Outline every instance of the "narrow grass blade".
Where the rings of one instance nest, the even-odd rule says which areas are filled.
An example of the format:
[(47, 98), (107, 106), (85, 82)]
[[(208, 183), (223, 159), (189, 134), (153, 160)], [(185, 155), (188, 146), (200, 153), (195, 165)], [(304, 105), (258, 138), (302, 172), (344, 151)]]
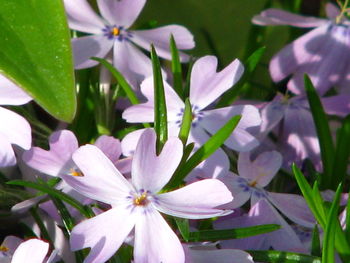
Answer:
[(198, 149), (178, 171), (175, 174), (170, 181), (167, 186), (170, 188), (174, 188), (180, 185), (184, 179), (193, 169), (217, 150), (227, 139), (232, 133), (238, 124), (242, 116), (238, 115), (233, 117), (222, 127), (215, 134), (209, 138), (207, 142)]
[(327, 221), (324, 236), (323, 242), (322, 257), (322, 263), (334, 263), (335, 261), (335, 236), (336, 224), (339, 223), (338, 216), (338, 214), (340, 198), (342, 191), (342, 185), (341, 183), (338, 187), (338, 188), (329, 213), (327, 217)]
[(192, 107), (188, 98), (187, 98), (185, 102), (185, 107), (184, 111), (183, 116), (181, 127), (179, 133), (179, 137), (185, 146), (190, 132), (192, 121)]
[[(344, 233), (347, 239), (347, 241), (350, 245), (350, 199), (349, 197), (346, 208), (345, 228)], [(349, 195), (350, 197), (350, 192)]]
[(265, 225), (261, 225), (250, 227), (232, 229), (218, 230), (205, 230), (194, 232), (190, 232), (189, 238), (189, 242), (195, 242), (212, 241), (232, 239), (244, 238), (258, 235), (271, 232), (280, 229), (280, 225), (272, 224), (267, 224)]
[(178, 228), (183, 238), (186, 242), (189, 242), (190, 231), (189, 224), (189, 220), (187, 219), (179, 218), (175, 218), (175, 221)]
[(321, 252), (321, 246), (319, 232), (317, 225), (315, 225), (315, 226), (312, 233), (312, 238), (311, 251), (311, 255), (315, 256), (320, 257), (322, 253)]
[(236, 98), (241, 92), (244, 85), (252, 74), (262, 57), (264, 53), (266, 48), (265, 47), (261, 47), (255, 51), (247, 60), (244, 64), (245, 68), (245, 71), (239, 82), (235, 86), (231, 88), (221, 96), (221, 100), (217, 103), (216, 107), (219, 108), (231, 105)]
[(328, 120), (319, 97), (309, 77), (306, 74), (304, 78), (304, 83), (311, 111), (315, 125), (317, 133), (320, 146), (324, 173), (321, 177), (321, 189), (335, 189), (337, 184), (332, 183), (333, 178), (332, 171), (334, 160), (335, 152), (329, 125), (328, 124)]
[(81, 214), (88, 218), (92, 215), (87, 211), (86, 210), (82, 204), (73, 198), (62, 192), (58, 190), (52, 188), (46, 185), (33, 182), (26, 181), (20, 180), (13, 180), (6, 183), (12, 185), (17, 185), (32, 188), (41, 191), (57, 198), (63, 201), (77, 209)]
[(311, 256), (304, 254), (288, 252), (280, 251), (271, 251), (273, 250), (265, 251), (259, 251), (250, 250), (246, 251), (253, 257), (254, 262), (259, 262), (280, 263), (321, 263), (321, 259), (318, 257)]
[(167, 140), (168, 135), (167, 124), (167, 112), (165, 96), (163, 81), (159, 59), (157, 55), (156, 51), (153, 45), (151, 45), (151, 57), (153, 70), (154, 90), (154, 128), (157, 135), (157, 141), (156, 145), (157, 153), (158, 155), (160, 153), (163, 146)]
[(139, 104), (139, 101), (135, 93), (132, 88), (121, 73), (110, 63), (106, 60), (101, 58), (95, 57), (90, 58), (99, 62), (108, 69), (118, 82), (122, 89), (123, 89), (129, 100), (132, 104)]
[(348, 143), (350, 139), (350, 115), (348, 115), (343, 121), (343, 123), (341, 127), (338, 131), (337, 136), (336, 145), (334, 161), (333, 165), (332, 180), (333, 185), (339, 184), (339, 183), (343, 182), (344, 179), (346, 175), (348, 165), (348, 161), (350, 156), (350, 148)]
[(179, 96), (181, 98), (183, 98), (182, 76), (182, 69), (180, 61), (179, 52), (177, 48), (175, 40), (173, 36), (174, 35), (171, 35), (170, 40), (170, 49), (172, 58), (171, 63), (172, 72), (173, 76), (173, 87), (175, 91)]

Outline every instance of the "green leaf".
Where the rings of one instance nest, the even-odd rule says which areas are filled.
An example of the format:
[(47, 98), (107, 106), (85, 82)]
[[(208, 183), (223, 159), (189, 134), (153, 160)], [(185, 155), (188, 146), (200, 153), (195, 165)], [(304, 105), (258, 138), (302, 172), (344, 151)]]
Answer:
[(321, 255), (321, 246), (319, 232), (317, 225), (315, 225), (315, 226), (312, 233), (312, 238), (311, 251), (311, 255), (320, 257)]
[(172, 58), (171, 62), (171, 66), (173, 77), (173, 87), (175, 91), (179, 96), (181, 98), (183, 98), (182, 78), (182, 71), (179, 54), (174, 37), (171, 34), (170, 41), (170, 49)]
[(34, 220), (38, 226), (40, 230), (41, 237), (48, 241), (52, 247), (54, 247), (54, 243), (53, 243), (48, 231), (46, 227), (37, 210), (39, 209), (36, 207), (32, 207), (30, 210), (30, 214), (31, 214)]
[(181, 127), (179, 133), (179, 137), (185, 146), (190, 132), (192, 121), (192, 107), (188, 98), (185, 101), (185, 107), (183, 115)]
[(321, 259), (317, 257), (307, 255), (298, 253), (287, 252), (281, 251), (271, 251), (273, 250), (265, 251), (260, 251), (248, 250), (247, 252), (252, 256), (254, 261), (257, 262), (281, 263), (321, 263)]
[(101, 58), (95, 57), (90, 58), (99, 62), (103, 65), (103, 66), (107, 68), (115, 78), (124, 91), (130, 102), (135, 105), (135, 104), (139, 104), (139, 101), (135, 93), (132, 88), (121, 73), (110, 63), (106, 60)]
[(335, 152), (329, 125), (328, 124), (328, 120), (319, 97), (309, 77), (305, 74), (304, 81), (306, 92), (310, 106), (311, 111), (316, 128), (317, 133), (320, 146), (324, 173), (321, 177), (321, 182), (320, 182), (322, 189), (335, 189), (338, 183), (333, 182), (333, 176), (332, 171), (334, 160)]
[(265, 47), (261, 47), (255, 51), (254, 52), (247, 60), (244, 64), (245, 68), (244, 74), (243, 75), (240, 80), (235, 86), (231, 88), (221, 96), (221, 100), (217, 103), (216, 107), (218, 108), (227, 106), (231, 105), (238, 95), (242, 93), (242, 89), (247, 81), (254, 71), (256, 67), (260, 61), (266, 49)]
[(0, 47), (0, 72), (26, 91), (33, 97), (35, 101), (51, 114), (58, 119), (69, 122), (73, 120), (76, 109), (76, 99), (74, 81), (74, 74), (70, 35), (67, 25), (66, 17), (62, 0), (12, 0), (10, 1), (1, 1), (0, 16), (0, 26), (1, 30)]
[(171, 189), (176, 187), (180, 185), (184, 179), (193, 169), (217, 150), (227, 139), (232, 133), (238, 124), (242, 116), (238, 115), (233, 117), (222, 127), (213, 135), (209, 138), (207, 142), (200, 147), (188, 160), (185, 164), (181, 166), (181, 169), (177, 169), (174, 175), (166, 187)]
[[(344, 231), (344, 233), (347, 239), (347, 241), (350, 245), (350, 198), (349, 198), (347, 202), (346, 211), (346, 216), (345, 221), (346, 227)], [(349, 195), (350, 196), (350, 192)]]
[(163, 81), (161, 70), (160, 62), (155, 49), (153, 45), (151, 45), (151, 55), (153, 71), (154, 89), (154, 128), (157, 135), (157, 141), (156, 145), (157, 153), (158, 155), (160, 153), (163, 146), (167, 140), (168, 135), (167, 124), (168, 126), (167, 119), (167, 112), (165, 96)]
[(38, 183), (20, 180), (13, 180), (8, 182), (7, 183), (7, 184), (12, 185), (17, 185), (32, 188), (41, 191), (59, 199), (67, 203), (75, 208), (83, 215), (88, 218), (92, 217), (91, 213), (85, 209), (85, 207), (79, 202), (73, 198), (64, 193), (60, 191), (50, 187), (44, 184), (40, 184)]
[(350, 155), (350, 148), (348, 144), (348, 143), (350, 139), (350, 115), (348, 115), (343, 121), (343, 123), (340, 129), (338, 130), (336, 144), (335, 154), (333, 166), (332, 179), (333, 184), (337, 184), (338, 183), (343, 182), (347, 172), (348, 162)]
[(340, 204), (340, 198), (342, 191), (342, 184), (340, 184), (337, 190), (329, 213), (327, 217), (327, 221), (324, 236), (323, 242), (322, 257), (322, 263), (334, 263), (335, 261), (335, 250), (334, 252), (335, 244), (335, 232), (337, 223), (339, 223), (338, 216), (339, 202)]
[(183, 238), (186, 242), (189, 242), (190, 229), (189, 228), (189, 223), (188, 219), (179, 218), (175, 218), (175, 221), (180, 232)]
[(261, 225), (249, 227), (232, 229), (218, 230), (205, 230), (194, 232), (190, 232), (189, 238), (189, 242), (195, 242), (212, 241), (223, 240), (243, 238), (249, 237), (262, 234), (271, 232), (280, 229), (280, 226), (275, 224), (268, 224), (264, 225)]

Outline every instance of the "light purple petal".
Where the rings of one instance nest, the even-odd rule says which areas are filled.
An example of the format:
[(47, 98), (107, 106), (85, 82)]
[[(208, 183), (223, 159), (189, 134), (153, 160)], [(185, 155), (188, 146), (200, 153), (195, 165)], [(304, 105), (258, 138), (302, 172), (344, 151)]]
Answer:
[(121, 26), (125, 28), (129, 28), (134, 22), (139, 15), (145, 4), (147, 0), (117, 0), (119, 1), (111, 0), (97, 0), (98, 6), (101, 13), (104, 18), (112, 25)]
[(235, 84), (240, 78), (243, 73), (244, 68), (241, 62), (237, 59), (232, 62), (221, 71), (216, 73), (217, 67), (217, 58), (214, 56), (206, 56), (197, 60), (193, 66), (191, 74), (191, 79), (190, 98), (191, 104), (196, 106), (200, 109), (203, 109), (214, 101), (221, 95)]
[(319, 18), (302, 16), (278, 9), (271, 8), (261, 12), (261, 15), (254, 16), (252, 22), (259, 25), (289, 25), (299, 27), (318, 27), (323, 25), (328, 22), (328, 20)]
[(238, 160), (238, 171), (241, 176), (248, 179), (255, 181), (259, 186), (263, 187), (267, 186), (280, 169), (282, 165), (282, 158), (281, 154), (275, 151), (268, 152), (264, 152), (259, 155), (254, 161), (251, 161), (251, 153), (240, 153)]
[(238, 208), (245, 204), (250, 198), (251, 196), (251, 190), (245, 191), (245, 187), (244, 187), (247, 183), (245, 179), (233, 173), (229, 172), (225, 177), (220, 178), (222, 182), (224, 182), (232, 194), (234, 198), (233, 197), (233, 201), (228, 204), (227, 207), (234, 209), (234, 208)]
[(132, 161), (132, 157), (125, 157), (127, 158), (119, 159), (115, 164), (116, 167), (123, 175), (131, 173)]
[(323, 106), (326, 113), (330, 115), (336, 115), (342, 117), (344, 117), (350, 113), (350, 95), (348, 94), (340, 94), (342, 95), (338, 95), (329, 97), (321, 98), (321, 101)]
[(38, 147), (34, 147), (24, 153), (22, 158), (25, 163), (31, 167), (43, 173), (53, 176), (57, 176), (61, 173), (67, 173), (74, 163), (70, 163), (72, 154), (78, 147), (78, 142), (75, 136), (71, 131), (67, 130), (62, 130), (53, 133), (49, 139), (50, 149), (51, 150), (47, 151)]
[(49, 244), (41, 240), (37, 239), (29, 239), (18, 246), (18, 247), (13, 255), (11, 263), (21, 263), (25, 262), (38, 263), (42, 263), (47, 253), (49, 248)]
[(232, 194), (222, 182), (216, 179), (206, 179), (191, 184), (177, 190), (159, 195), (157, 197), (157, 201), (154, 205), (162, 212), (173, 216), (194, 219), (207, 218), (226, 215), (233, 211), (214, 208), (227, 203), (233, 200)]
[(13, 255), (13, 254), (16, 249), (23, 241), (23, 240), (15, 236), (6, 236), (3, 241), (1, 245), (2, 246), (6, 247), (8, 249), (7, 253)]
[(9, 143), (8, 138), (0, 133), (0, 167), (5, 167), (12, 166), (16, 164), (16, 157), (13, 149), (10, 142)]
[(82, 222), (73, 228), (70, 240), (71, 249), (74, 251), (89, 247), (91, 247), (91, 251), (83, 263), (100, 262), (105, 262), (117, 251), (133, 228), (137, 219), (136, 217), (136, 213), (131, 213), (131, 210), (120, 207), (115, 207), (103, 213)]
[(193, 248), (189, 248), (188, 250), (190, 254), (191, 259), (189, 260), (186, 259), (186, 263), (254, 263), (253, 258), (246, 252), (241, 250), (233, 249), (203, 249), (202, 247), (198, 247), (198, 249)]
[(144, 54), (130, 43), (126, 41), (114, 41), (113, 56), (113, 64), (123, 75), (126, 79), (131, 85), (131, 86), (136, 88), (141, 82), (145, 77), (152, 75), (152, 67), (150, 59)]
[(31, 128), (28, 122), (23, 117), (16, 113), (6, 109), (0, 106), (0, 124), (1, 122), (0, 131), (1, 135), (6, 137), (8, 142), (12, 144), (16, 144), (26, 150), (30, 149), (31, 143)]
[(144, 215), (139, 217), (135, 227), (134, 259), (136, 263), (152, 262), (173, 263), (183, 263), (185, 260), (184, 252), (181, 244), (178, 238), (160, 214), (154, 210), (148, 211), (144, 213)]
[(340, 14), (340, 10), (335, 4), (331, 3), (327, 3), (326, 6), (326, 14), (329, 19), (334, 19)]
[(72, 44), (74, 59), (74, 64), (76, 69), (80, 69), (92, 67), (98, 64), (99, 62), (89, 59), (92, 57), (97, 57), (102, 58), (106, 57), (107, 53), (111, 50), (113, 46), (113, 42), (102, 35), (94, 35), (92, 36), (86, 36), (72, 39)]
[[(153, 76), (147, 78), (142, 82), (141, 87), (141, 91), (143, 95), (147, 98), (147, 102), (142, 104), (132, 106), (126, 109), (123, 113), (122, 117), (128, 122), (134, 123), (141, 122), (154, 122), (154, 89)], [(184, 109), (184, 104), (183, 102), (176, 93), (169, 85), (167, 82), (163, 81), (164, 88), (166, 101), (167, 111), (167, 117), (169, 122), (175, 121), (179, 119), (179, 114), (182, 114), (180, 109)]]
[(32, 100), (32, 98), (20, 88), (8, 79), (2, 75), (0, 75), (0, 105), (21, 105), (27, 103)]
[(165, 143), (161, 152), (157, 157), (156, 152), (156, 133), (151, 129), (146, 129), (142, 134), (137, 145), (133, 158), (132, 169), (132, 181), (137, 190), (144, 189), (156, 193), (168, 182), (179, 164), (183, 153), (183, 144), (178, 138), (174, 137), (169, 138), (166, 143)]
[[(348, 38), (344, 36), (347, 34), (346, 27), (335, 25), (319, 27), (320, 30), (325, 27), (325, 31), (324, 34), (309, 40), (304, 47), (300, 47), (300, 49), (306, 48), (305, 49), (311, 56), (304, 61), (297, 69), (295, 74), (288, 84), (288, 89), (294, 92), (300, 92), (300, 88), (303, 87), (304, 76), (305, 72), (309, 75), (315, 87), (321, 95), (327, 92), (329, 88), (342, 82), (343, 78), (346, 74), (349, 63), (348, 63), (350, 48), (348, 42)], [(295, 50), (298, 54), (303, 52)]]
[(260, 111), (262, 120), (260, 128), (260, 133), (259, 138), (263, 138), (273, 129), (274, 129), (284, 116), (284, 113), (286, 105), (283, 104), (283, 98), (279, 95), (277, 95), (273, 100), (265, 105)]
[(18, 203), (11, 208), (11, 212), (16, 213), (25, 213), (31, 208), (36, 205), (42, 200), (48, 196), (46, 195), (42, 195), (40, 196), (36, 196), (36, 197), (25, 200), (19, 203)]
[[(271, 76), (274, 82), (278, 82), (285, 78), (296, 70), (302, 64), (311, 62), (312, 57), (314, 57), (314, 60), (320, 60), (320, 58), (317, 54), (319, 49), (324, 43), (321, 37), (327, 34), (328, 26), (324, 25), (326, 26), (319, 27), (298, 38), (298, 39), (293, 42), (285, 47), (274, 56), (271, 61), (269, 67)], [(291, 90), (295, 93), (299, 94), (301, 92), (297, 90)], [(312, 40), (312, 45), (309, 44)], [(300, 86), (299, 89), (303, 89)]]
[(121, 143), (122, 151), (123, 155), (126, 156), (130, 156), (134, 155), (135, 150), (138, 142), (142, 134), (145, 130), (146, 129), (138, 129), (140, 130), (136, 130), (129, 133), (124, 137)]
[(120, 173), (113, 164), (102, 152), (102, 151), (95, 146), (91, 145), (86, 145), (81, 147), (74, 153), (72, 158), (82, 173), (82, 176), (62, 175), (63, 178), (69, 185), (82, 194), (90, 198), (109, 204), (116, 204), (125, 202), (127, 197), (131, 191), (135, 191), (130, 184)]
[[(133, 35), (131, 41), (142, 47), (147, 50), (151, 50), (150, 49), (151, 44), (153, 44), (159, 57), (162, 57), (166, 59), (171, 59), (171, 54), (169, 48), (170, 39), (171, 33), (176, 41), (177, 49), (182, 50), (192, 49), (195, 45), (193, 39), (193, 35), (185, 27), (177, 25), (169, 25), (153, 29), (145, 30), (131, 31)], [(188, 56), (180, 52), (180, 58), (184, 61), (188, 61)]]
[(91, 7), (86, 0), (64, 0), (65, 7), (68, 17), (69, 25), (71, 29), (88, 33), (97, 34), (102, 34), (102, 30), (105, 26), (103, 21), (95, 12)]
[(119, 140), (111, 136), (110, 136), (103, 135), (98, 138), (94, 144), (97, 147), (110, 159), (112, 163), (116, 165), (116, 164), (119, 159), (121, 155), (122, 150), (121, 149), (121, 144)]
[(256, 126), (261, 123), (261, 118), (258, 110), (256, 107), (249, 105), (241, 105), (237, 106), (233, 106), (217, 109), (207, 111), (203, 111), (204, 115), (203, 119), (200, 123), (201, 126), (210, 133), (213, 134), (217, 132), (225, 123), (234, 116), (241, 115), (242, 117), (239, 123), (230, 137), (225, 141), (225, 145), (237, 151), (249, 151), (254, 148), (259, 144), (258, 140), (252, 135), (246, 131), (247, 128)]
[(293, 194), (277, 193), (273, 193), (269, 192), (269, 200), (285, 215), (294, 222), (298, 224), (312, 229), (316, 222), (314, 217), (307, 204), (303, 197)]

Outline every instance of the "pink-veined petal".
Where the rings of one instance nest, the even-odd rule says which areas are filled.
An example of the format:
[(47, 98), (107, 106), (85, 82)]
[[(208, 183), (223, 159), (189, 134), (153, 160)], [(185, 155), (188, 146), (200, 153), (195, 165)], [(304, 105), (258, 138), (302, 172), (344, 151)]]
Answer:
[(0, 105), (21, 105), (27, 103), (33, 99), (25, 92), (11, 81), (2, 75), (0, 75)]
[(313, 27), (318, 27), (323, 25), (329, 21), (326, 19), (311, 17), (307, 17), (295, 14), (283, 10), (271, 8), (266, 10), (265, 10), (258, 15), (253, 17), (252, 22), (259, 25), (289, 25), (299, 27), (306, 27), (304, 28)]
[(72, 174), (66, 175), (62, 175), (63, 178), (69, 185), (82, 194), (92, 199), (100, 201), (109, 204), (116, 204), (125, 202), (127, 197), (131, 191), (135, 191), (130, 184), (120, 173), (113, 164), (103, 153), (100, 149), (92, 145), (86, 145), (81, 147), (73, 154), (72, 158), (82, 173), (75, 176)]
[(121, 26), (125, 28), (129, 28), (134, 22), (139, 15), (145, 4), (147, 0), (117, 0), (119, 1), (113, 0), (97, 0), (98, 7), (103, 17), (112, 25)]
[(232, 194), (222, 182), (216, 179), (206, 179), (188, 185), (184, 187), (174, 191), (158, 195), (156, 200), (158, 201), (155, 205), (157, 209), (166, 214), (169, 214), (173, 216), (194, 219), (208, 218), (217, 216), (221, 216), (229, 214), (233, 211), (229, 210), (223, 210), (214, 207), (225, 204), (233, 200)]
[(91, 251), (83, 263), (102, 262), (107, 261), (117, 251), (133, 228), (137, 219), (136, 214), (131, 212), (131, 209), (128, 209), (122, 206), (118, 206), (80, 223), (74, 227), (71, 233), (70, 244), (73, 251), (79, 250), (84, 248), (91, 247)]
[(133, 158), (132, 169), (132, 181), (137, 190), (144, 189), (156, 193), (168, 182), (179, 164), (183, 153), (183, 144), (178, 138), (174, 137), (169, 138), (166, 143), (165, 143), (161, 152), (157, 157), (156, 152), (156, 133), (151, 129), (146, 129), (142, 134), (137, 145)]
[(64, 0), (64, 3), (68, 18), (69, 25), (71, 29), (88, 33), (97, 34), (102, 34), (102, 30), (105, 25), (103, 21), (95, 12), (91, 7), (86, 0)]
[(269, 192), (268, 198), (275, 206), (278, 209), (291, 220), (296, 223), (303, 226), (311, 228), (315, 225), (315, 219), (306, 202), (303, 197), (293, 194), (279, 193), (275, 193)]
[[(78, 142), (75, 136), (71, 131), (67, 130), (62, 130), (53, 133), (49, 139), (50, 149), (51, 150), (47, 151), (38, 147), (34, 147), (24, 153), (22, 157), (23, 161), (28, 165), (33, 168), (43, 173), (53, 176), (57, 176), (61, 173), (65, 173), (69, 172), (69, 169), (73, 167), (73, 163), (71, 163), (71, 157), (73, 153), (78, 147)], [(72, 165), (69, 168), (69, 162)]]
[(116, 164), (120, 157), (122, 152), (121, 148), (121, 144), (119, 140), (111, 136), (103, 135), (98, 138), (94, 144), (97, 147), (110, 159), (113, 164)]
[(8, 139), (6, 140), (12, 144), (16, 144), (26, 150), (30, 149), (31, 143), (31, 128), (28, 122), (20, 115), (7, 109), (0, 107), (0, 124), (1, 122), (0, 134)]
[(264, 152), (257, 156), (257, 157), (253, 162), (251, 159), (250, 153), (240, 153), (238, 160), (238, 169), (239, 175), (243, 177), (251, 180), (256, 181), (259, 186), (263, 187), (267, 186), (280, 169), (282, 165), (282, 158), (281, 154), (275, 151), (268, 152)]
[[(170, 25), (148, 30), (131, 31), (133, 35), (132, 41), (141, 47), (149, 51), (151, 44), (153, 44), (159, 57), (160, 56), (166, 59), (171, 59), (171, 54), (169, 48), (170, 36), (173, 35), (178, 49), (183, 50), (192, 49), (195, 45), (193, 39), (193, 35), (185, 27), (177, 25)], [(187, 61), (189, 56), (181, 52), (179, 53), (181, 61)]]
[(21, 263), (25, 262), (38, 263), (42, 263), (47, 253), (49, 248), (49, 244), (48, 243), (38, 239), (29, 239), (18, 246), (12, 258), (12, 259), (11, 263)]
[(140, 215), (135, 227), (134, 257), (135, 263), (149, 263), (153, 262), (172, 263), (183, 263), (185, 260), (184, 252), (181, 244), (178, 238), (157, 210), (152, 209), (147, 211), (141, 216)]
[(243, 73), (244, 68), (241, 62), (237, 59), (232, 62), (221, 71), (217, 73), (217, 58), (214, 56), (206, 56), (197, 60), (193, 66), (191, 74), (191, 78), (190, 99), (191, 103), (196, 106), (200, 109), (203, 109), (214, 101), (221, 95), (235, 84), (239, 80)]
[(72, 38), (72, 44), (74, 59), (74, 64), (76, 69), (80, 69), (92, 67), (98, 64), (99, 62), (89, 59), (92, 57), (97, 57), (102, 58), (106, 57), (107, 53), (111, 50), (113, 46), (113, 42), (102, 35), (94, 35), (90, 36), (85, 36), (77, 38)]
[(327, 17), (330, 19), (334, 19), (335, 18), (340, 14), (340, 10), (337, 6), (332, 3), (327, 3), (325, 8)]

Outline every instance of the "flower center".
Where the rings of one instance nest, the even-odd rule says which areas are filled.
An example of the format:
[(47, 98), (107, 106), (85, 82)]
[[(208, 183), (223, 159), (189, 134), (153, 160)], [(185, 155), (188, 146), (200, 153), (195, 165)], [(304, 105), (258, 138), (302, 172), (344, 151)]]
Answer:
[(71, 168), (69, 174), (70, 175), (77, 177), (82, 177), (85, 175), (83, 173), (79, 171), (74, 169), (75, 168)]
[(0, 252), (5, 252), (9, 251), (9, 248), (5, 246), (1, 245), (0, 248)]
[[(198, 106), (194, 105), (192, 105), (192, 126), (193, 128), (197, 126), (198, 122), (203, 118), (204, 114), (204, 113), (200, 111)], [(178, 118), (176, 121), (176, 123), (180, 128), (181, 126), (184, 113), (184, 108), (181, 108), (179, 113), (177, 114)]]
[(135, 197), (133, 201), (134, 205), (139, 206), (144, 206), (148, 204), (149, 202), (149, 200), (147, 198), (147, 192), (144, 192), (140, 195)]
[(127, 40), (132, 37), (132, 34), (124, 29), (122, 26), (118, 26), (114, 25), (113, 26), (107, 25), (102, 30), (104, 34), (108, 39), (112, 40), (116, 40), (120, 41)]

